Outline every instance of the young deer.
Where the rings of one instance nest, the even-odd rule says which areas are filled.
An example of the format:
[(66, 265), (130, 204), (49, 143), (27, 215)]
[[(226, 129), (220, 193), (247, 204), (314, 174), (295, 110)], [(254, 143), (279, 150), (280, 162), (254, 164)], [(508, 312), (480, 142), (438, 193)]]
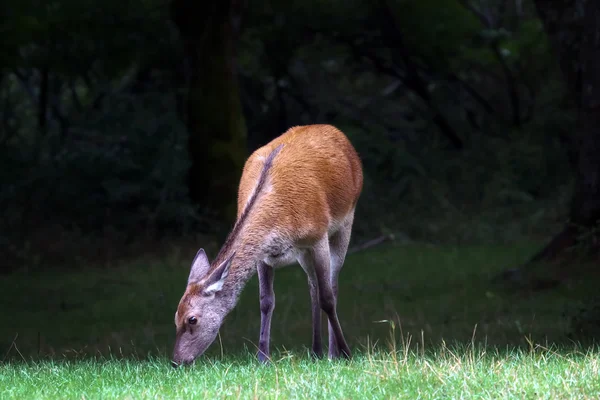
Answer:
[(218, 254), (211, 265), (203, 249), (199, 250), (192, 264), (186, 288), (175, 313), (176, 339), (172, 360), (173, 366), (191, 363), (208, 348), (214, 340), (225, 317), (235, 306), (245, 284), (257, 271), (259, 280), (261, 321), (258, 357), (262, 362), (269, 359), (270, 328), (275, 302), (273, 283), (275, 268), (289, 265), (297, 261), (307, 274), (312, 308), (312, 353), (320, 359), (323, 354), (321, 338), (321, 309), (328, 316), (329, 358), (351, 357), (351, 352), (344, 337), (336, 311), (339, 272), (343, 265), (351, 234), (355, 208), (362, 189), (363, 177), (361, 161), (353, 146), (341, 131), (330, 125), (310, 125), (293, 127), (271, 142), (255, 151), (245, 163), (239, 187), (237, 221)]

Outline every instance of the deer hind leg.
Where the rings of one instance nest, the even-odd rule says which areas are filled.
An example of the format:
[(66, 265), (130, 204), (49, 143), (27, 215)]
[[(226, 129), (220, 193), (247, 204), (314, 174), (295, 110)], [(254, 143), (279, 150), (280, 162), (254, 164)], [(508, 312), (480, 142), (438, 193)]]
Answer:
[(270, 358), (270, 332), (272, 315), (275, 305), (275, 297), (273, 285), (274, 277), (274, 271), (272, 267), (261, 261), (258, 263), (259, 293), (260, 301), (261, 321), (259, 341), (259, 348), (257, 356), (260, 362), (267, 362)]
[(314, 247), (305, 253), (305, 260), (314, 266), (314, 271), (317, 279), (318, 301), (322, 310), (326, 313), (329, 323), (334, 334), (338, 349), (342, 352), (345, 358), (351, 358), (351, 353), (344, 337), (343, 332), (338, 319), (336, 308), (336, 303), (333, 288), (331, 282), (331, 264), (329, 242), (328, 237), (325, 235)]
[[(334, 301), (336, 311), (337, 311), (338, 289), (338, 279), (339, 273), (344, 263), (351, 235), (354, 213), (352, 212), (347, 218), (342, 227), (330, 237), (329, 243), (331, 264), (330, 275), (331, 285)], [(329, 348), (329, 358), (334, 359), (340, 357), (340, 347), (336, 339), (334, 328), (330, 321), (328, 324)]]
[(321, 308), (319, 300), (319, 287), (315, 267), (314, 258), (311, 251), (309, 249), (298, 257), (298, 261), (301, 266), (307, 275), (311, 301), (312, 319), (312, 353), (313, 357), (320, 359), (323, 355), (322, 339), (321, 334)]

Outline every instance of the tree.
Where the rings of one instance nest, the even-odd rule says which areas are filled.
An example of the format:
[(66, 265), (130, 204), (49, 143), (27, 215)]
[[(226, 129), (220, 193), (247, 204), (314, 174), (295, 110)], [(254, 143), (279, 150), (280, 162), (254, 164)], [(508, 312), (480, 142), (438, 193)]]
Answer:
[(214, 210), (219, 218), (232, 219), (235, 215), (237, 188), (246, 153), (246, 128), (240, 100), (238, 84), (235, 69), (235, 38), (239, 28), (240, 4), (234, 0), (201, 2), (190, 0), (172, 0), (171, 5), (172, 19), (178, 28), (183, 40), (186, 59), (189, 69), (184, 117), (189, 131), (188, 149), (191, 161), (188, 177), (188, 186), (191, 199), (200, 207)]
[[(568, 222), (562, 231), (557, 235), (525, 265), (528, 266), (540, 261), (556, 261), (564, 254), (565, 250), (579, 244), (591, 243), (585, 240), (600, 222), (600, 2), (593, 0), (536, 0), (535, 4), (546, 31), (557, 54), (561, 70), (569, 93), (578, 111), (579, 124), (574, 129), (576, 152), (577, 152), (575, 189), (572, 197)], [(586, 248), (596, 254), (599, 249), (597, 241)], [(517, 270), (511, 270), (508, 275), (512, 276)]]

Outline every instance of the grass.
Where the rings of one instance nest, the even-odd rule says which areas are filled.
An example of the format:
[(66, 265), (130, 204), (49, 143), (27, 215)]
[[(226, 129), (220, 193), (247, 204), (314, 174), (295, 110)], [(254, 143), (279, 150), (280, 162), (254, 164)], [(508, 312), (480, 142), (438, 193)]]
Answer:
[(90, 268), (80, 271), (32, 271), (16, 273), (0, 281), (0, 318), (7, 323), (0, 324), (0, 398), (186, 398), (190, 397), (329, 398), (594, 398), (600, 394), (598, 375), (600, 352), (594, 345), (572, 341), (571, 308), (588, 301), (597, 292), (594, 282), (574, 279), (556, 289), (533, 293), (503, 291), (490, 285), (488, 280), (497, 272), (523, 261), (536, 249), (537, 245), (455, 247), (392, 244), (350, 255), (340, 277), (339, 313), (344, 332), (356, 357), (350, 362), (311, 361), (307, 351), (310, 344), (310, 307), (306, 279), (300, 268), (288, 268), (275, 273), (276, 306), (272, 329), (273, 366), (262, 367), (254, 358), (260, 320), (256, 277), (246, 286), (237, 308), (228, 316), (217, 340), (193, 368), (174, 370), (167, 364), (174, 337), (173, 314), (184, 287), (193, 254), (175, 254), (161, 261), (129, 263), (111, 268)]
[(359, 355), (349, 363), (324, 361), (314, 363), (305, 357), (288, 356), (276, 361), (273, 366), (262, 366), (251, 356), (227, 357), (221, 360), (202, 360), (192, 368), (175, 370), (161, 360), (96, 360), (53, 362), (39, 362), (27, 365), (17, 363), (0, 366), (0, 393), (3, 399), (18, 398), (54, 399), (59, 398), (321, 398), (411, 398), (594, 398), (600, 393), (600, 381), (598, 377), (600, 358), (598, 352), (559, 354), (548, 349), (489, 353), (482, 349), (464, 348), (454, 349), (444, 348), (440, 352), (427, 354), (376, 352)]

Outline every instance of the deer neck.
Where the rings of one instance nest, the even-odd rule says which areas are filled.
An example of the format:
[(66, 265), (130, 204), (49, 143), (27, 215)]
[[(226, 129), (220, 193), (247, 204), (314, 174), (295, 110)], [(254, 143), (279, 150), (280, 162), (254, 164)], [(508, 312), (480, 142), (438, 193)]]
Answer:
[[(242, 291), (247, 283), (254, 275), (257, 271), (257, 265), (263, 255), (262, 246), (260, 241), (254, 240), (247, 238), (242, 238), (228, 251), (236, 253), (228, 274), (224, 281), (222, 293), (227, 307), (229, 311), (234, 308)], [(262, 236), (256, 236), (262, 239)]]

